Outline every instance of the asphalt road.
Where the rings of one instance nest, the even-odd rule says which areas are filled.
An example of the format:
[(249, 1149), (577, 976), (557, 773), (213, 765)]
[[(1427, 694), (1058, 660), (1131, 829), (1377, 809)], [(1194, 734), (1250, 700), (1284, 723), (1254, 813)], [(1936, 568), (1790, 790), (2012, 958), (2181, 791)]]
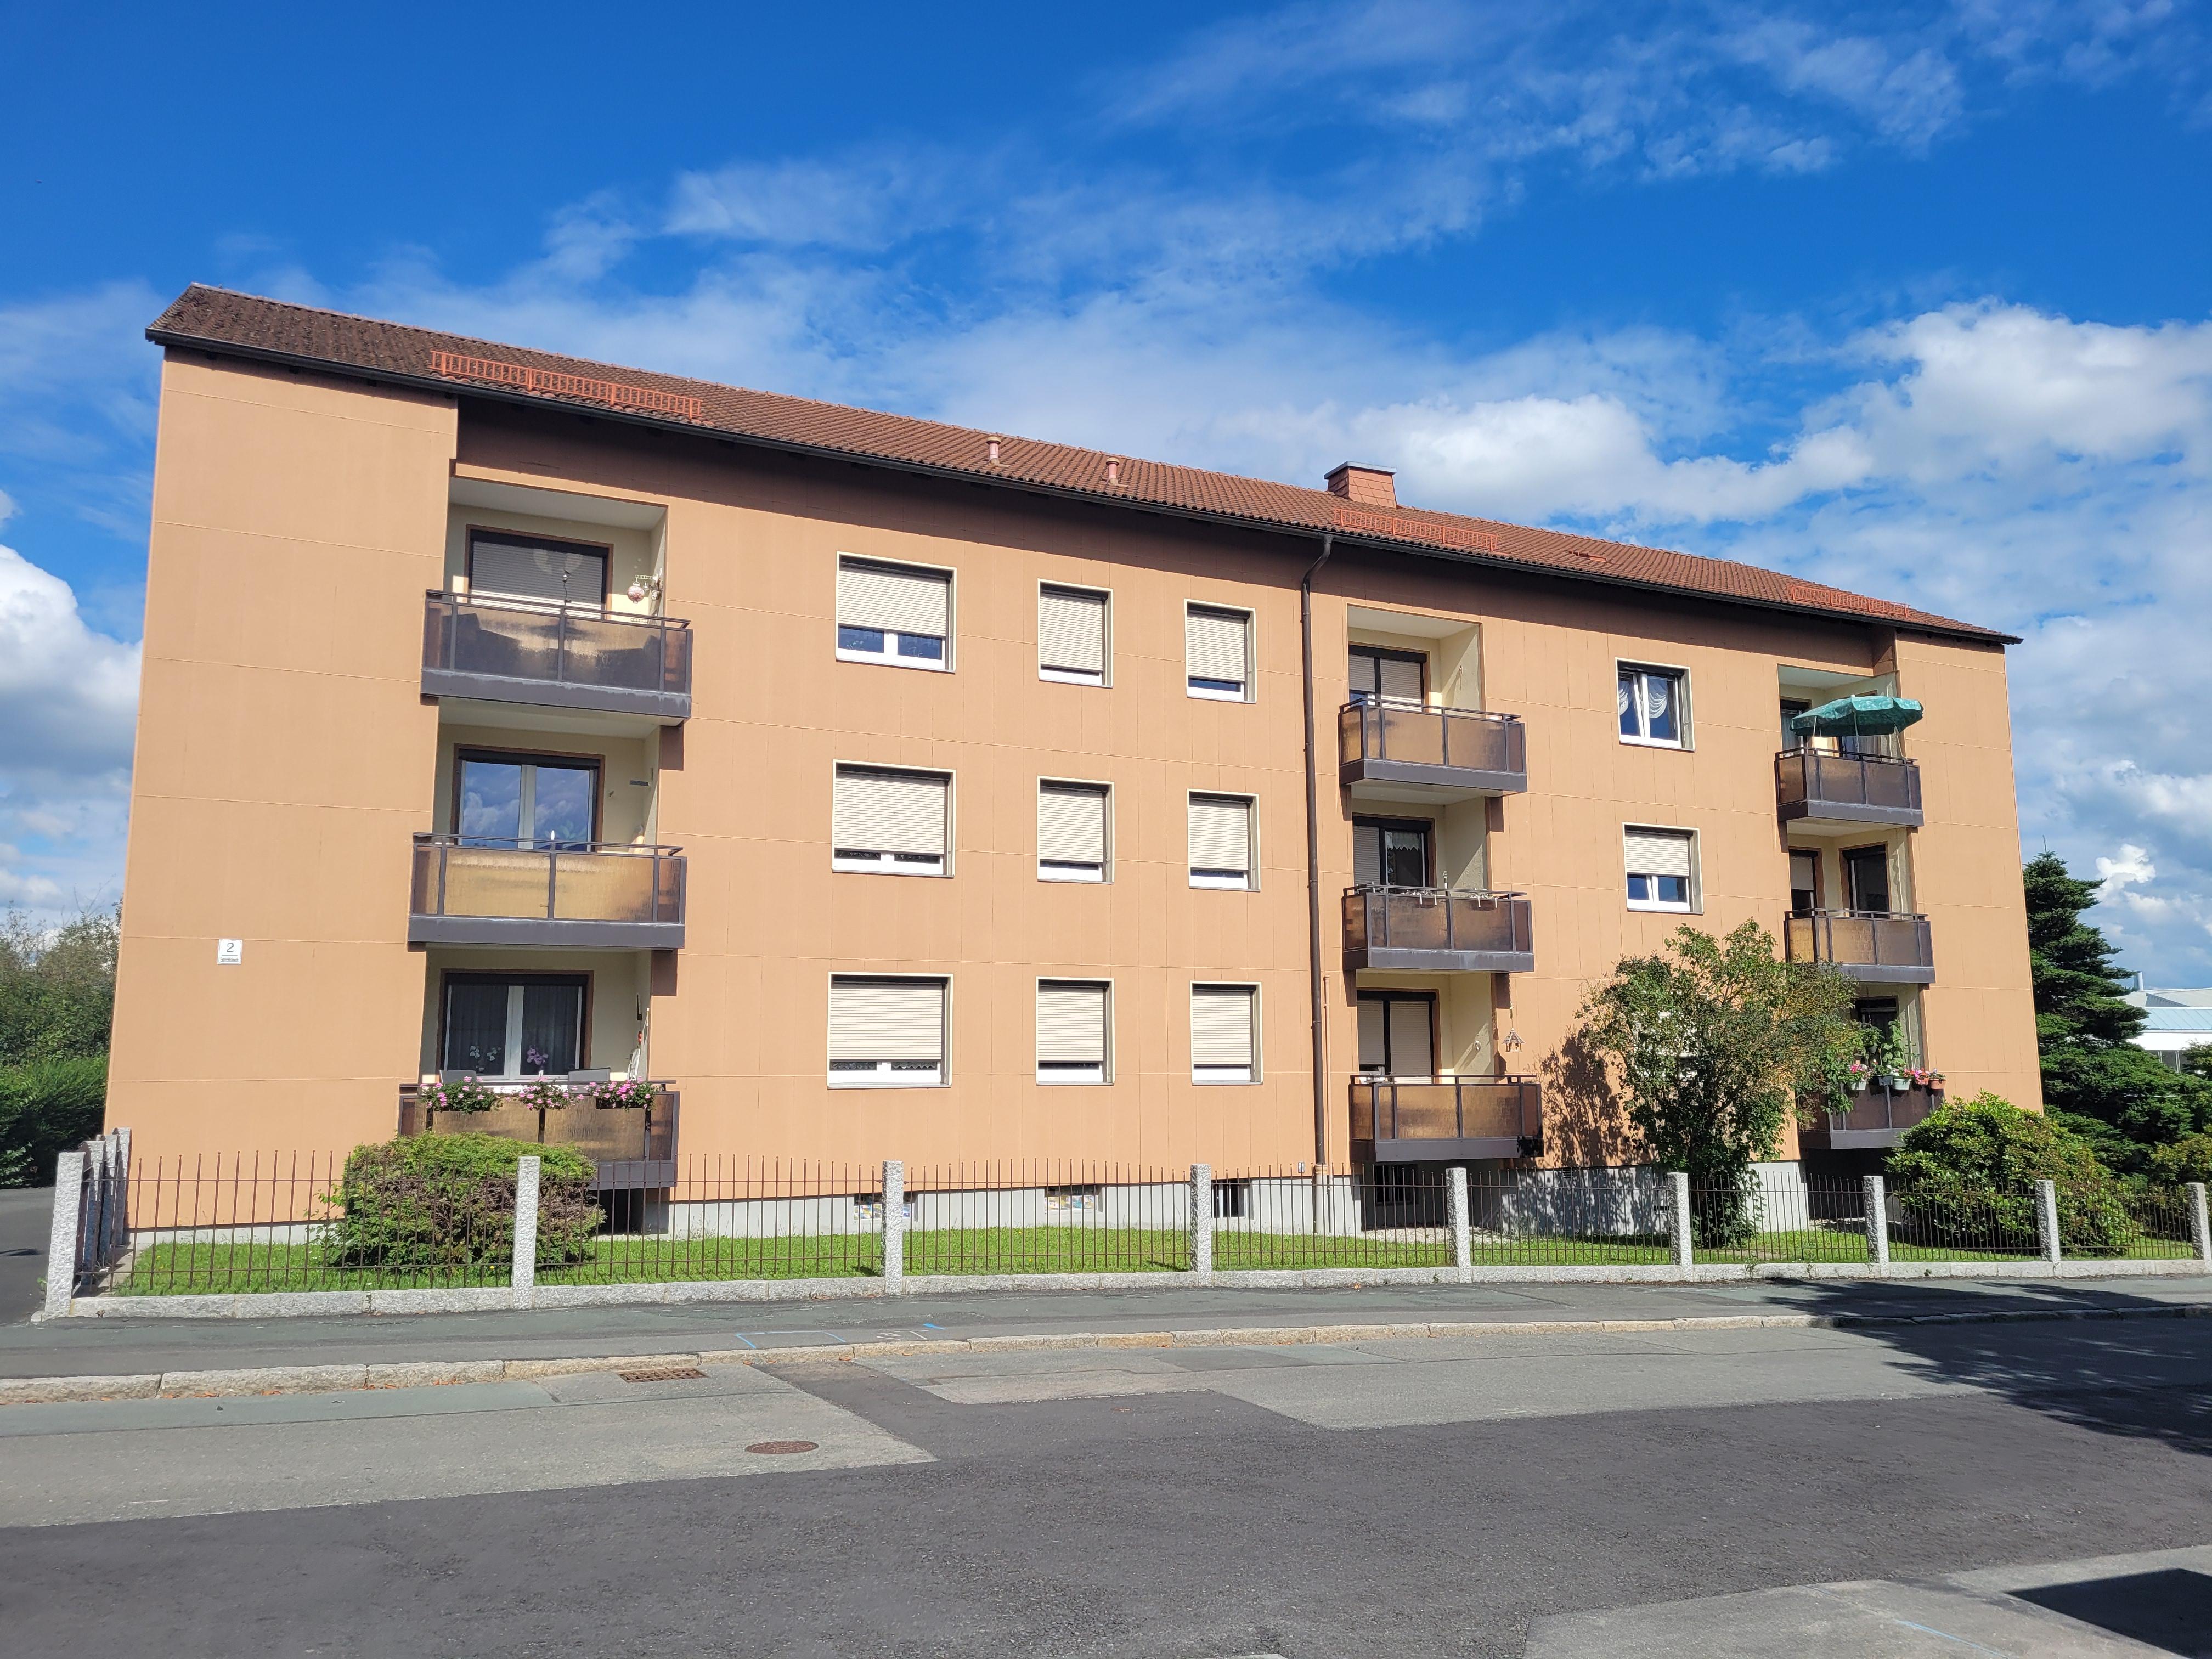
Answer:
[(25, 1321), (41, 1305), (53, 1194), (51, 1187), (0, 1190), (0, 1325)]
[[(730, 1368), (692, 1381), (626, 1383), (613, 1376), (345, 1395), (0, 1407), (0, 1626), (11, 1656), (143, 1650), (164, 1655), (719, 1654), (1200, 1659), (1524, 1653), (1535, 1622), (1551, 1654), (1632, 1650), (1578, 1615), (1719, 1597), (1646, 1614), (1647, 1651), (1964, 1653), (1928, 1632), (1947, 1603), (1929, 1582), (2035, 1563), (2212, 1543), (2212, 1319), (1381, 1342), (1331, 1347), (1026, 1352)], [(2114, 1582), (2147, 1589), (2048, 1601), (2076, 1610), (2122, 1603), (2148, 1628), (2196, 1630), (2206, 1572), (2170, 1562)], [(1852, 1648), (1824, 1647), (1773, 1622), (1844, 1605), (1833, 1592), (1752, 1593), (1869, 1578), (1918, 1586), (1856, 1590)], [(2093, 1629), (2052, 1613), (2051, 1656), (2191, 1650), (2100, 1644)], [(814, 1443), (796, 1455), (747, 1450), (771, 1440)]]

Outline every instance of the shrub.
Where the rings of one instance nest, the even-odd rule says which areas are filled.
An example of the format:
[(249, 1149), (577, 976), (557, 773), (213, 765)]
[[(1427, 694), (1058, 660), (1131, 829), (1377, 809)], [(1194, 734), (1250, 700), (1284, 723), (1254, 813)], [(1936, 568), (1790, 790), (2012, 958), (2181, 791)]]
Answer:
[(1947, 1103), (1907, 1133), (1890, 1166), (1889, 1176), (1910, 1194), (1915, 1218), (1924, 1224), (1934, 1244), (1971, 1245), (1985, 1215), (2008, 1232), (2033, 1236), (2037, 1227), (2036, 1182), (2047, 1179), (2057, 1183), (2062, 1249), (2078, 1254), (2115, 1254), (2124, 1250), (2135, 1233), (2118, 1184), (2086, 1142), (2041, 1114), (2025, 1111), (1986, 1091), (1965, 1102)]
[(2212, 1185), (2212, 1133), (2199, 1133), (2154, 1149), (2148, 1155), (2148, 1172), (2152, 1180), (2162, 1185), (2180, 1186), (2197, 1182)]
[(541, 1158), (537, 1259), (544, 1266), (567, 1265), (586, 1259), (603, 1215), (589, 1198), (590, 1162), (568, 1149), (471, 1133), (416, 1135), (358, 1148), (349, 1156), (337, 1191), (326, 1198), (338, 1212), (322, 1227), (325, 1253), (334, 1265), (414, 1268), (488, 1267), (512, 1262), (517, 1159), (528, 1154)]
[(104, 1054), (81, 1057), (34, 1060), (15, 1066), (0, 1066), (0, 1188), (52, 1182), (58, 1153), (101, 1132), (108, 1063)]

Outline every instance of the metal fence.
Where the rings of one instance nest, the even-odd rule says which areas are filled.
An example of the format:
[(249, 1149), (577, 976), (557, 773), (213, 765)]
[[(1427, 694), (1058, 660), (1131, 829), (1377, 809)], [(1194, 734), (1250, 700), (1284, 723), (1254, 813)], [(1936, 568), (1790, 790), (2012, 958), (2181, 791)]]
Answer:
[(1691, 1186), (1691, 1231), (1694, 1261), (1721, 1262), (1866, 1262), (1871, 1260), (1863, 1181), (1855, 1176), (1793, 1175), (1787, 1165), (1753, 1170), (1742, 1182), (1692, 1182)]
[(541, 1240), (538, 1280), (557, 1284), (830, 1279), (882, 1274), (884, 1237), (883, 1167), (798, 1161), (725, 1158), (693, 1155), (678, 1161), (672, 1183), (665, 1190), (610, 1189), (592, 1194), (603, 1218), (585, 1249), (548, 1260)]
[[(2185, 1259), (2198, 1255), (2200, 1248), (2195, 1236), (2192, 1196), (2186, 1188), (2146, 1187), (2124, 1188), (2119, 1196), (2130, 1229), (2124, 1253), (2133, 1260)], [(2062, 1194), (2062, 1234), (2064, 1231), (2063, 1199)]]
[(1950, 1188), (1923, 1188), (1901, 1183), (1889, 1187), (1885, 1196), (1892, 1261), (1967, 1261), (2033, 1257), (2042, 1254), (2036, 1191), (2032, 1186), (1996, 1192), (1962, 1192)]

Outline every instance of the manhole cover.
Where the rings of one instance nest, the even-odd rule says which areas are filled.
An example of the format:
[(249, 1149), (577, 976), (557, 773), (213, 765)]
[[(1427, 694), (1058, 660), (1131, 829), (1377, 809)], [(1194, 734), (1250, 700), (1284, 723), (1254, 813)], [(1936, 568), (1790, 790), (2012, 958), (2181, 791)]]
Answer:
[(744, 1449), (750, 1453), (766, 1455), (787, 1455), (808, 1452), (817, 1449), (817, 1443), (799, 1440), (757, 1442)]
[(707, 1374), (702, 1370), (693, 1367), (662, 1367), (619, 1372), (620, 1380), (633, 1383), (698, 1379), (703, 1379)]

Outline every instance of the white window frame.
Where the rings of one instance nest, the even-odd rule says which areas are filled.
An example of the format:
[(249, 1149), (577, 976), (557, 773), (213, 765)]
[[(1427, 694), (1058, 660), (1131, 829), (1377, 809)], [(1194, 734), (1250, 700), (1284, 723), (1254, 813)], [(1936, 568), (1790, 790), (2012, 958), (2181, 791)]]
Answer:
[[(948, 1086), (952, 1027), (952, 980), (950, 975), (885, 974), (855, 971), (830, 973), (824, 981), (826, 1011), (834, 984), (839, 980), (902, 981), (934, 984), (942, 987), (940, 1056), (934, 1066), (926, 1070), (913, 1069), (916, 1062), (876, 1061), (872, 1069), (839, 1071), (840, 1061), (824, 1054), (828, 1086), (836, 1089), (890, 1089)], [(832, 1034), (825, 1029), (825, 1049)], [(893, 1069), (904, 1065), (908, 1070)]]
[[(1690, 672), (1687, 667), (1622, 659), (1616, 661), (1613, 727), (1621, 744), (1686, 750), (1693, 748)], [(1642, 681), (1654, 676), (1670, 678), (1675, 682), (1674, 704), (1679, 736), (1674, 738), (1653, 738), (1648, 735), (1631, 735), (1619, 731), (1618, 682), (1623, 673), (1638, 676), (1638, 693), (1633, 703), (1639, 732), (1648, 732), (1649, 715)]]
[(1217, 685), (1201, 686), (1194, 683), (1186, 654), (1186, 695), (1193, 699), (1247, 703), (1255, 702), (1256, 613), (1249, 608), (1198, 599), (1186, 600), (1186, 629), (1189, 613), (1194, 610), (1243, 617), (1245, 660), (1243, 678), (1233, 691)]
[(1042, 660), (1042, 642), (1039, 642), (1038, 678), (1043, 682), (1105, 688), (1112, 685), (1114, 591), (1107, 588), (1094, 588), (1077, 584), (1041, 580), (1037, 584), (1040, 609), (1045, 592), (1050, 589), (1102, 600), (1101, 671), (1095, 674), (1079, 671), (1048, 667)]
[[(953, 672), (953, 648), (957, 622), (957, 572), (955, 568), (839, 551), (836, 569), (842, 571), (848, 561), (856, 564), (913, 571), (934, 578), (942, 577), (945, 584), (946, 634), (943, 636), (902, 634), (894, 629), (867, 629), (883, 635), (883, 646), (876, 651), (846, 646), (842, 637), (845, 625), (836, 618), (833, 589), (833, 635), (836, 660), (940, 672)], [(941, 649), (937, 659), (898, 654), (897, 642), (905, 638), (937, 639)]]
[[(831, 829), (831, 866), (834, 872), (941, 878), (952, 876), (957, 774), (933, 769), (900, 767), (848, 759), (833, 760), (833, 820)], [(837, 772), (847, 768), (873, 772), (906, 774), (920, 777), (943, 779), (945, 785), (945, 852), (933, 859), (927, 855), (879, 853), (863, 857), (840, 855), (835, 843), (835, 792)]]
[[(1621, 832), (1625, 867), (1627, 836), (1636, 833), (1680, 836), (1686, 840), (1690, 870), (1686, 883), (1686, 898), (1680, 903), (1648, 898), (1625, 897), (1626, 908), (1632, 911), (1680, 915), (1699, 914), (1702, 910), (1701, 849), (1699, 831), (1689, 827), (1639, 823), (1624, 823)], [(1624, 868), (1624, 896), (1628, 893), (1627, 883), (1640, 876), (1647, 881), (1656, 878), (1650, 872), (1639, 872)]]
[(1098, 791), (1103, 795), (1103, 831), (1104, 860), (1096, 868), (1061, 861), (1048, 866), (1040, 851), (1036, 868), (1038, 881), (1085, 884), (1109, 884), (1113, 880), (1115, 795), (1113, 785), (1105, 781), (1040, 776), (1036, 782), (1039, 802), (1048, 785)]
[(1110, 980), (1077, 979), (1066, 976), (1040, 976), (1036, 982), (1033, 994), (1040, 995), (1047, 985), (1067, 985), (1101, 988), (1104, 994), (1103, 1047), (1102, 1062), (1095, 1067), (1056, 1062), (1048, 1074), (1046, 1062), (1033, 1058), (1036, 1083), (1042, 1086), (1110, 1086), (1114, 1077), (1115, 982)]
[[(1249, 1065), (1240, 1066), (1200, 1066), (1194, 1058), (1191, 1062), (1191, 1082), (1199, 1086), (1239, 1086), (1256, 1085), (1261, 1081), (1260, 1059), (1263, 1052), (1261, 988), (1258, 983), (1230, 981), (1191, 981), (1188, 991), (1187, 1011), (1195, 1007), (1196, 994), (1202, 990), (1231, 990), (1248, 993), (1251, 1012), (1251, 1057)], [(1194, 1033), (1186, 1032), (1194, 1049)]]
[(1245, 803), (1248, 830), (1247, 867), (1241, 878), (1208, 872), (1202, 873), (1199, 866), (1187, 865), (1190, 888), (1212, 890), (1256, 891), (1261, 842), (1257, 796), (1218, 790), (1188, 790), (1186, 795), (1185, 836), (1187, 861), (1189, 854), (1189, 811), (1192, 800), (1200, 796), (1224, 800), (1240, 800)]

